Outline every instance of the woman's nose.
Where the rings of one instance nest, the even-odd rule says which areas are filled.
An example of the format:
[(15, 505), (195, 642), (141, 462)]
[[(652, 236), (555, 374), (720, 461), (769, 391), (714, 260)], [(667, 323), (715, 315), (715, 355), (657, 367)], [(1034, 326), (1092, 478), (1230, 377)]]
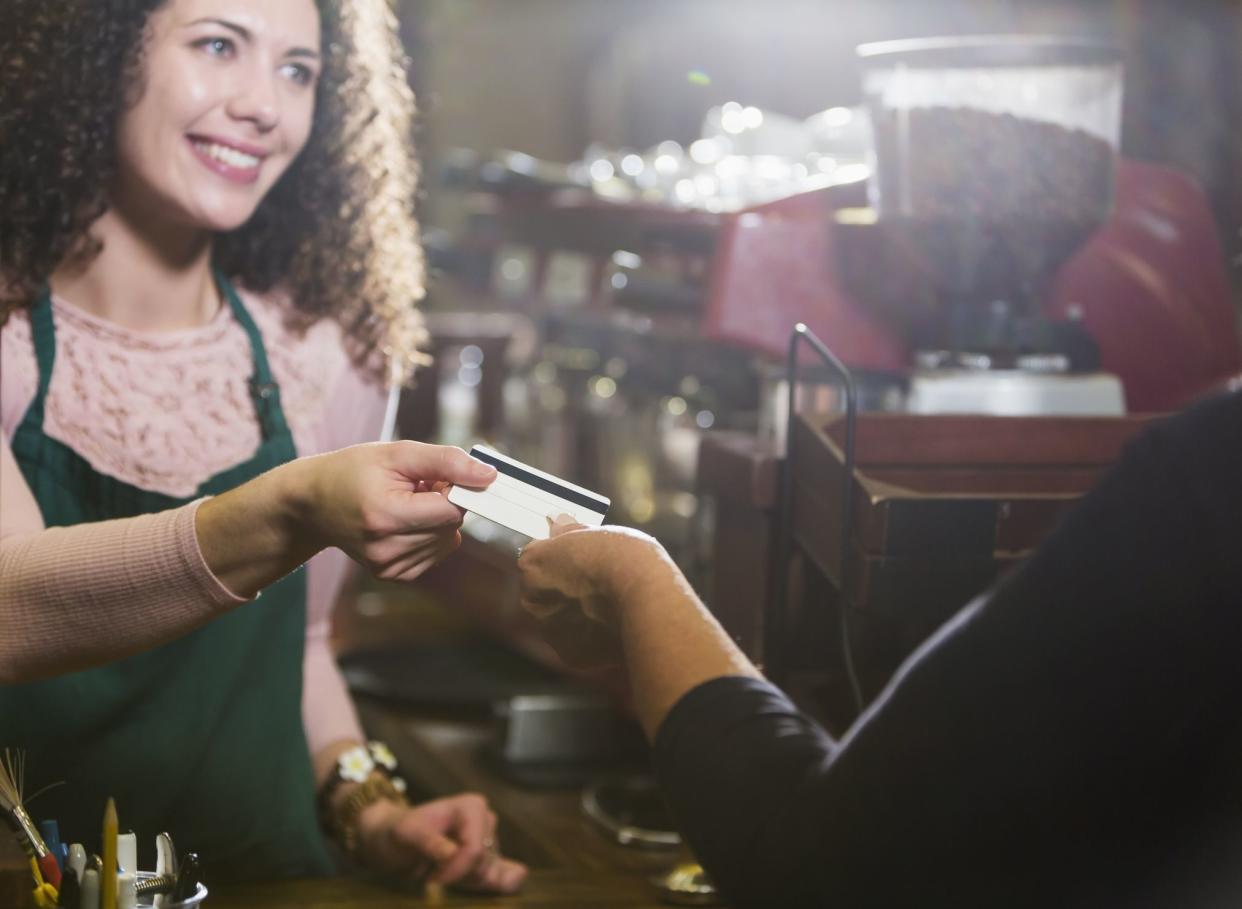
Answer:
[(274, 128), (280, 121), (280, 104), (278, 91), (273, 78), (257, 74), (246, 78), (234, 93), (227, 106), (228, 113), (233, 118), (251, 122), (259, 132), (267, 132)]

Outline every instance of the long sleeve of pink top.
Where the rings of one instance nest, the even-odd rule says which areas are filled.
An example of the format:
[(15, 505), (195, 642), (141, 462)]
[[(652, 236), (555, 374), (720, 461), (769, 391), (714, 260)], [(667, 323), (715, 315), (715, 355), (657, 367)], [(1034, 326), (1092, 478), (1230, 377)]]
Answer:
[[(245, 603), (214, 577), (199, 549), (193, 521), (198, 502), (160, 513), (69, 527), (47, 528), (8, 444), (33, 398), (38, 378), (26, 318), (18, 313), (0, 333), (0, 684), (32, 679), (110, 660), (170, 641)], [(129, 333), (57, 300), (57, 361), (48, 395), (44, 431), (73, 448), (98, 470), (143, 487), (187, 497), (203, 478), (243, 459), (258, 439), (243, 388), (249, 360), (249, 347), (225, 310), (206, 328), (163, 336)], [(247, 295), (246, 302), (263, 334), (299, 454), (314, 454), (378, 437), (384, 396), (347, 361), (338, 329), (326, 322), (297, 337), (285, 330), (277, 304)], [(361, 731), (330, 645), (332, 609), (351, 562), (338, 550), (328, 550), (308, 562), (308, 609), (304, 662), (303, 720), (312, 753), (337, 740), (361, 738)], [(174, 407), (150, 408), (152, 389), (187, 388)]]

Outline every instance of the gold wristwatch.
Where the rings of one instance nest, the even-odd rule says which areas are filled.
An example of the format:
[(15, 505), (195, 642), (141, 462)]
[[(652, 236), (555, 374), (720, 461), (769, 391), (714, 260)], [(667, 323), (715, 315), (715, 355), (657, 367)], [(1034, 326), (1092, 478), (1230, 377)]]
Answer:
[(390, 800), (402, 805), (408, 805), (408, 801), (404, 793), (398, 790), (393, 781), (382, 775), (374, 775), (351, 791), (336, 815), (335, 821), (336, 835), (344, 851), (353, 858), (358, 858), (359, 818), (364, 809), (380, 800)]
[[(358, 819), (364, 809), (378, 801), (387, 799), (402, 805), (408, 805), (404, 780), (396, 774), (397, 764), (391, 750), (382, 742), (373, 741), (345, 750), (338, 757), (332, 774), (320, 789), (318, 803), (321, 823), (327, 833), (336, 839), (350, 857), (357, 857), (358, 837)], [(334, 806), (333, 797), (340, 786), (347, 783), (358, 784), (338, 807)]]

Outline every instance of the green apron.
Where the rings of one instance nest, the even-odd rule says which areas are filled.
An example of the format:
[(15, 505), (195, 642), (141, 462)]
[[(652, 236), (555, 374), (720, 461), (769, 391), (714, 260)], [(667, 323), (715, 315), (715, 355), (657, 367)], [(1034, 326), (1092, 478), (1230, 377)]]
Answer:
[[(305, 633), (305, 569), (297, 569), (251, 602), (168, 644), (105, 666), (28, 684), (0, 687), (0, 745), (27, 751), (27, 792), (54, 781), (66, 781), (29, 804), (33, 817), (58, 819), (63, 842), (80, 842), (98, 852), (105, 800), (115, 796), (121, 829), (138, 833), (141, 868), (153, 869), (154, 835), (167, 830), (180, 852), (199, 851), (211, 881), (327, 874), (332, 866), (315, 817), (313, 773), (301, 719), (302, 674)], [(43, 414), (56, 351), (51, 301), (46, 293), (29, 313), (40, 376), (36, 396), (12, 440), (12, 450), (49, 526), (64, 526), (164, 511), (202, 496), (222, 493), (297, 456), (259, 332), (228, 282), (216, 275), (234, 316), (249, 337), (255, 370), (249, 385), (263, 439), (253, 458), (207, 480), (189, 500), (146, 491), (97, 473), (82, 457), (43, 433)]]

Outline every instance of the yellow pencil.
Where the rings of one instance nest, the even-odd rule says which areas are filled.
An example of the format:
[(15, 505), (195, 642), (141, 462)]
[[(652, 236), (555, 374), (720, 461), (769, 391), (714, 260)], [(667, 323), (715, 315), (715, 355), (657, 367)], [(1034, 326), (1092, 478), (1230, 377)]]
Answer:
[(100, 909), (116, 909), (117, 897), (117, 849), (118, 825), (116, 807), (113, 799), (109, 798), (107, 802), (103, 822), (102, 862), (103, 866), (100, 882)]
[(445, 897), (445, 893), (444, 886), (437, 882), (426, 882), (424, 885), (424, 898), (428, 907), (440, 907), (444, 905)]

